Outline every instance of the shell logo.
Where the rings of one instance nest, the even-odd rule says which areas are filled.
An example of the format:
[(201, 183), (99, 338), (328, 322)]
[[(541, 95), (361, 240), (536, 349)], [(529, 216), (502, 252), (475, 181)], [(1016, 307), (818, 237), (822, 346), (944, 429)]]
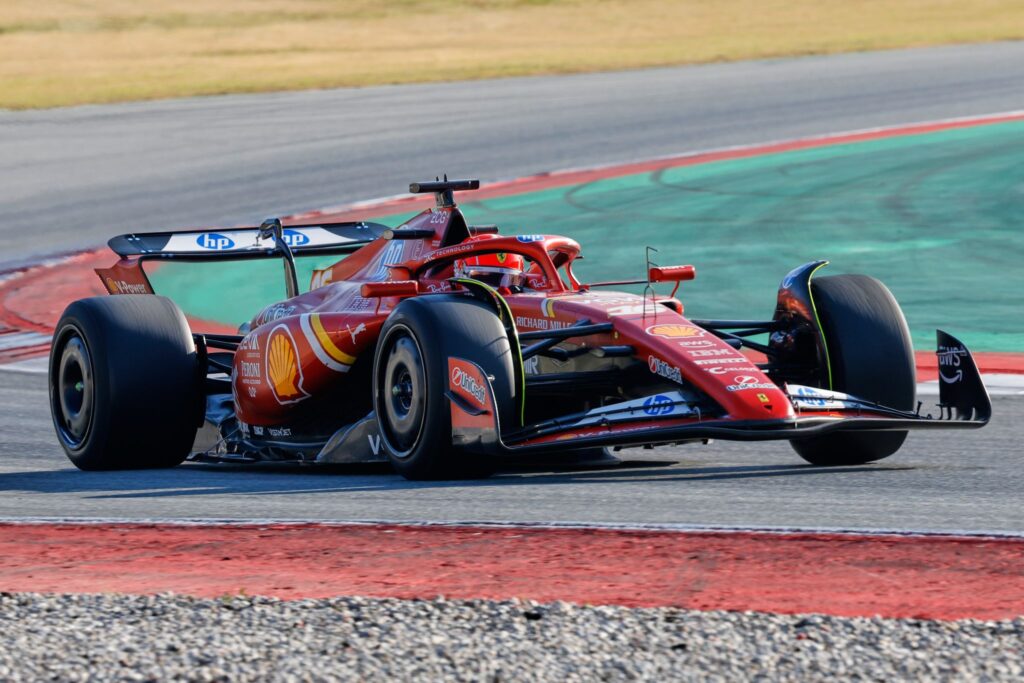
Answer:
[(672, 324), (662, 324), (650, 326), (646, 330), (647, 334), (669, 338), (685, 338), (700, 337), (704, 336), (705, 331), (698, 327), (690, 325)]
[(302, 389), (303, 376), (299, 365), (297, 347), (289, 329), (284, 325), (280, 325), (273, 329), (268, 337), (266, 363), (266, 370), (267, 378), (275, 398), (282, 404), (298, 402), (310, 396)]
[(116, 294), (120, 293), (120, 291), (116, 281), (109, 277), (104, 280), (108, 290), (112, 294)]

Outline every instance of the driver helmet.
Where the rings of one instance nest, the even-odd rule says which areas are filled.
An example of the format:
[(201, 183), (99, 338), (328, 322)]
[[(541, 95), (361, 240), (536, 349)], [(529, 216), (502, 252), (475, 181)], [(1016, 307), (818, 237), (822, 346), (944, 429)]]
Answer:
[[(464, 277), (477, 280), (496, 288), (501, 287), (508, 288), (521, 287), (525, 279), (524, 270), (524, 258), (517, 254), (500, 252), (479, 255), (456, 260), (454, 264), (454, 273), (456, 277)], [(497, 236), (490, 234), (472, 236), (463, 243), (465, 244), (493, 239)]]

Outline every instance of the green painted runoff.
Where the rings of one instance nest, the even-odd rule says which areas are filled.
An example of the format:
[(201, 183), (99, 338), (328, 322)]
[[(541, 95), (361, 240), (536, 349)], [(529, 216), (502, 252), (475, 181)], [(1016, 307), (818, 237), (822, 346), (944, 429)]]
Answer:
[[(533, 233), (565, 234), (581, 242), (586, 259), (576, 268), (583, 281), (642, 277), (646, 244), (660, 249), (655, 260), (664, 265), (694, 264), (698, 279), (682, 286), (680, 295), (691, 318), (771, 318), (777, 286), (789, 268), (814, 259), (833, 261), (820, 275), (854, 272), (870, 274), (886, 282), (904, 309), (917, 349), (934, 349), (934, 328), (943, 326), (976, 350), (1024, 352), (1024, 122), (1011, 122), (700, 164), (475, 202), (471, 193), (461, 194), (462, 208), (472, 223), (497, 223), (504, 234)], [(262, 306), (284, 296), (281, 269), (278, 262), (258, 261), (249, 263), (168, 265), (153, 273), (154, 288), (178, 301), (193, 316), (235, 324), (251, 317)], [(311, 268), (325, 264), (303, 259), (299, 282), (308, 284)], [(395, 226), (409, 215), (381, 216), (380, 221)]]

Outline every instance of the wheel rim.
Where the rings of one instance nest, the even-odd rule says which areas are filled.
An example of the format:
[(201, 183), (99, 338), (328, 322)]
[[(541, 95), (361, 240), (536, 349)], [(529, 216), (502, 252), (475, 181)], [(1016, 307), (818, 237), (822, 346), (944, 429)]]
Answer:
[(59, 437), (70, 449), (77, 449), (86, 441), (91, 427), (95, 404), (94, 387), (91, 359), (86, 343), (77, 332), (72, 332), (65, 340), (61, 350), (60, 360), (56, 372), (51, 400), (52, 408)]
[(426, 411), (426, 375), (421, 351), (417, 342), (406, 329), (397, 329), (388, 339), (386, 360), (378, 379), (378, 408), (382, 435), (395, 456), (400, 458), (407, 457), (416, 448), (422, 432)]

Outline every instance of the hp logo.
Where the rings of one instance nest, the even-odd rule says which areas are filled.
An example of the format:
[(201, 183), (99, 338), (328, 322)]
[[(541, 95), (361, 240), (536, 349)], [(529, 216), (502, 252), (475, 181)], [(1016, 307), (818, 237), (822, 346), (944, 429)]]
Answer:
[(675, 409), (674, 403), (669, 397), (662, 395), (656, 395), (646, 399), (643, 404), (643, 410), (645, 414), (652, 416), (657, 416), (671, 414)]
[(308, 236), (295, 230), (285, 229), (282, 234), (283, 240), (289, 247), (295, 247), (307, 244), (311, 240)]
[(196, 241), (199, 246), (205, 249), (216, 250), (225, 250), (233, 248), (235, 245), (234, 241), (228, 237), (217, 233), (203, 233), (198, 237)]

